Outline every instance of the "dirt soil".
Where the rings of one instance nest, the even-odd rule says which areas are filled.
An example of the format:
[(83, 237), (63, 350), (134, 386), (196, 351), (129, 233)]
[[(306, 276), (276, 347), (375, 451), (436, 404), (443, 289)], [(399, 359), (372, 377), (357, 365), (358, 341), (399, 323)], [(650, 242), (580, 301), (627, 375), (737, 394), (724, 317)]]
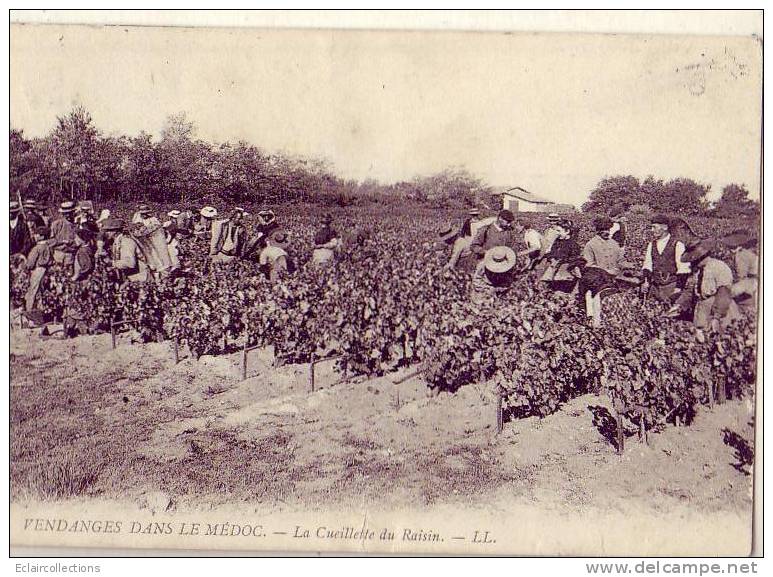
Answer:
[(610, 401), (590, 395), (573, 399), (552, 416), (509, 421), (497, 436), (494, 399), (487, 385), (466, 386), (456, 393), (430, 397), (420, 376), (394, 385), (395, 375), (343, 384), (330, 361), (316, 365), (314, 392), (309, 389), (309, 365), (271, 366), (272, 352), (260, 350), (249, 353), (248, 378), (241, 380), (240, 353), (174, 362), (170, 343), (138, 344), (124, 334), (113, 351), (109, 334), (66, 340), (41, 338), (36, 330), (13, 330), (11, 337), (11, 486), (13, 502), (79, 499), (108, 499), (161, 509), (214, 508), (237, 502), (259, 504), (263, 510), (278, 511), (374, 507), (389, 510), (410, 507), (449, 506), (496, 509), (512, 502), (562, 514), (588, 510), (664, 514), (679, 507), (706, 514), (729, 513), (749, 519), (751, 508), (750, 452), (753, 438), (752, 403), (736, 400), (701, 410), (690, 427), (669, 426), (648, 436), (649, 444), (641, 443), (631, 429), (623, 455), (618, 455), (610, 437)]

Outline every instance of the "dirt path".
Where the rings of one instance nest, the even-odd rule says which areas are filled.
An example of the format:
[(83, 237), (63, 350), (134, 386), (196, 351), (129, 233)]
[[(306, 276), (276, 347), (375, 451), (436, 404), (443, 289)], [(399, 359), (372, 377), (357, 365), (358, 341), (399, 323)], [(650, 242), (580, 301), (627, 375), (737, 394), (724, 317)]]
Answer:
[(181, 511), (228, 506), (236, 502), (252, 503), (264, 511), (304, 511), (336, 508), (392, 510), (410, 508), (466, 507), (494, 511), (526, 506), (557, 515), (583, 513), (666, 515), (684, 509), (696, 513), (731, 515), (743, 524), (751, 517), (751, 480), (743, 463), (747, 441), (752, 438), (751, 403), (735, 401), (701, 411), (691, 427), (669, 428), (650, 436), (649, 446), (629, 437), (625, 454), (620, 457), (604, 434), (608, 401), (591, 395), (573, 399), (552, 416), (512, 421), (496, 436), (493, 398), (485, 386), (465, 386), (457, 394), (428, 398), (421, 378), (413, 378), (398, 386), (388, 377), (343, 384), (328, 362), (317, 366), (316, 391), (309, 392), (308, 365), (270, 367), (270, 355), (263, 351), (251, 352), (249, 378), (241, 380), (238, 354), (182, 360), (175, 366), (169, 344), (131, 344), (125, 336), (112, 351), (109, 335), (44, 340), (27, 330), (11, 333), (11, 478), (14, 501), (21, 504), (41, 499), (109, 499), (144, 507)]

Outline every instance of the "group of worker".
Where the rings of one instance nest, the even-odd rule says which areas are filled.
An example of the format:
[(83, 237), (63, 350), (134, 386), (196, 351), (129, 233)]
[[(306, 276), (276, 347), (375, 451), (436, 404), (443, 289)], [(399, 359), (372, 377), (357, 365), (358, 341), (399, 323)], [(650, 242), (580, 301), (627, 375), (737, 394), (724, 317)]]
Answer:
[[(472, 209), (464, 222), (447, 224), (440, 232), (440, 245), (453, 247), (445, 268), (459, 270), (472, 275), (472, 302), (490, 302), (508, 291), (517, 277), (535, 269), (541, 282), (553, 290), (576, 295), (593, 327), (602, 325), (602, 297), (609, 293), (635, 287), (650, 298), (670, 305), (669, 317), (689, 314), (697, 327), (725, 326), (739, 317), (739, 306), (756, 306), (757, 272), (756, 238), (748, 231), (737, 231), (718, 240), (697, 238), (682, 219), (659, 214), (651, 217), (651, 239), (644, 252), (641, 266), (625, 260), (626, 218), (601, 216), (593, 219), (594, 235), (582, 248), (576, 238), (578, 229), (569, 217), (549, 213), (547, 229), (540, 231), (519, 221), (511, 211), (503, 208), (496, 216), (482, 218), (478, 209)], [(23, 255), (31, 281), (25, 297), (25, 311), (34, 311), (41, 281), (52, 263), (64, 265), (73, 283), (84, 282), (93, 270), (97, 256), (105, 255), (121, 281), (142, 282), (153, 276), (175, 275), (182, 270), (178, 251), (182, 237), (194, 237), (207, 247), (212, 264), (228, 264), (238, 259), (255, 260), (269, 279), (275, 281), (295, 269), (289, 250), (289, 238), (270, 209), (258, 212), (256, 224), (247, 231), (248, 212), (237, 206), (223, 219), (215, 207), (205, 206), (196, 213), (171, 209), (161, 221), (145, 203), (139, 206), (129, 223), (112, 216), (106, 208), (97, 217), (92, 202), (65, 201), (60, 204), (57, 217), (50, 221), (34, 200), (10, 201), (11, 255)], [(332, 224), (332, 217), (325, 215), (315, 236), (309, 266), (325, 266), (334, 261), (344, 244)], [(736, 273), (715, 255), (720, 242), (733, 251)]]
[[(757, 241), (752, 231), (739, 230), (720, 239), (702, 239), (693, 234), (683, 219), (656, 213), (650, 220), (651, 241), (646, 245), (641, 266), (625, 260), (626, 218), (622, 215), (615, 218), (600, 216), (593, 220), (594, 235), (582, 248), (576, 239), (577, 228), (570, 218), (553, 213), (548, 215), (546, 229), (542, 232), (518, 221), (510, 210), (502, 209), (495, 217), (480, 218), (479, 210), (473, 209), (463, 224), (449, 223), (440, 230), (440, 244), (453, 246), (446, 267), (472, 274), (472, 301), (478, 303), (491, 302), (508, 291), (519, 276), (536, 269), (541, 281), (553, 290), (576, 295), (593, 327), (602, 325), (602, 296), (634, 287), (646, 296), (669, 305), (668, 317), (688, 316), (698, 328), (722, 328), (741, 316), (739, 306), (756, 307), (758, 257), (754, 251)], [(729, 265), (715, 256), (721, 243), (731, 250), (735, 259), (736, 277)]]
[[(294, 270), (294, 260), (289, 253), (289, 235), (280, 226), (272, 209), (258, 212), (256, 225), (248, 232), (246, 222), (249, 215), (242, 207), (234, 208), (226, 218), (220, 218), (216, 207), (205, 206), (195, 214), (189, 211), (170, 210), (163, 219), (157, 217), (147, 204), (139, 205), (130, 222), (113, 217), (107, 208), (97, 216), (92, 202), (65, 201), (60, 204), (57, 216), (49, 220), (35, 200), (10, 201), (10, 245), (12, 258), (23, 260), (23, 265), (29, 273), (30, 281), (25, 297), (25, 310), (28, 315), (36, 310), (41, 283), (48, 269), (55, 263), (63, 265), (73, 283), (85, 282), (95, 267), (96, 258), (104, 257), (110, 264), (120, 282), (143, 282), (152, 277), (172, 276), (184, 272), (180, 262), (180, 240), (187, 237), (197, 240), (213, 264), (226, 264), (239, 259), (256, 261), (269, 280), (275, 281)], [(333, 261), (342, 243), (329, 215), (325, 215), (315, 236), (315, 243), (310, 262), (311, 266), (323, 266)]]

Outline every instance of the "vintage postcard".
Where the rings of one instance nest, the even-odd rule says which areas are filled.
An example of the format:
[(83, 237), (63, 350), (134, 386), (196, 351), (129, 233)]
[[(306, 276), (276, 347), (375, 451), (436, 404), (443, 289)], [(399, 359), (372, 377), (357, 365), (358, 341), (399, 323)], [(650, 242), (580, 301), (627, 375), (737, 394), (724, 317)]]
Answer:
[(761, 245), (762, 39), (750, 36), (109, 26), (15, 23), (10, 26), (10, 528), (12, 546), (448, 555), (748, 555), (753, 547), (755, 438), (758, 374), (758, 270)]

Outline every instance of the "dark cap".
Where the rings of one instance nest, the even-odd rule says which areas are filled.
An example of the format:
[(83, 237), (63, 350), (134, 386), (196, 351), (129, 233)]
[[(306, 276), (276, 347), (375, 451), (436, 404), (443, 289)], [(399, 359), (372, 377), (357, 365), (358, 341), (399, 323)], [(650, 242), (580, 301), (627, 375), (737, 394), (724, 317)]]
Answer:
[(598, 232), (609, 231), (613, 225), (613, 222), (611, 218), (607, 216), (599, 216), (594, 219), (594, 229)]
[(515, 219), (515, 217), (513, 213), (508, 209), (503, 209), (498, 213), (498, 217), (506, 221), (506, 222), (510, 222), (512, 223)]
[(651, 224), (663, 224), (670, 227), (671, 225), (671, 218), (666, 215), (662, 213), (656, 213), (651, 219)]

